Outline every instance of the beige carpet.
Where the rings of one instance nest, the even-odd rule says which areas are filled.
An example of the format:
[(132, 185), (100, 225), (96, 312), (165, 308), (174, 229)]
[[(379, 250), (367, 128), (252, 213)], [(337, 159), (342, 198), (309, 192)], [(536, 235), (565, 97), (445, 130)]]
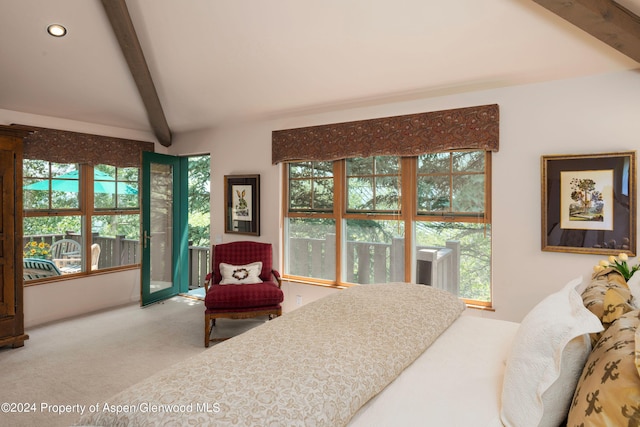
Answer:
[[(133, 305), (33, 328), (27, 331), (30, 337), (22, 348), (14, 349), (7, 347), (0, 349), (0, 402), (3, 406), (0, 415), (0, 424), (15, 426), (70, 426), (79, 418), (79, 406), (100, 404), (116, 393), (164, 368), (206, 350), (203, 343), (204, 326), (202, 301), (181, 297), (176, 297), (144, 309)], [(232, 337), (264, 322), (266, 318), (241, 320), (218, 319), (216, 335)], [(64, 410), (72, 413), (57, 413)]]

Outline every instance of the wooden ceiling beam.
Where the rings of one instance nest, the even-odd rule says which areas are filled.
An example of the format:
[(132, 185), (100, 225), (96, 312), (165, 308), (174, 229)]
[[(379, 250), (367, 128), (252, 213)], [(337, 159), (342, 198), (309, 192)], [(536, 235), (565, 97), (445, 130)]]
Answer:
[(636, 15), (612, 0), (532, 0), (607, 44), (640, 63), (640, 18)]
[(127, 7), (124, 0), (102, 0), (103, 6), (124, 55), (145, 107), (152, 129), (160, 144), (167, 147), (171, 145), (172, 137), (154, 84)]

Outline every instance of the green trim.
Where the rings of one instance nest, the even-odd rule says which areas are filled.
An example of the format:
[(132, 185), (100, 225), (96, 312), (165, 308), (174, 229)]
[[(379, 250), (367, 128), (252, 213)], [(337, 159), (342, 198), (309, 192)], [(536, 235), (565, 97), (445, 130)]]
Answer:
[[(141, 302), (143, 306), (166, 299), (188, 290), (188, 186), (188, 158), (175, 157), (157, 153), (143, 152), (142, 188), (142, 257), (141, 280)], [(150, 291), (150, 246), (144, 247), (145, 233), (149, 234), (151, 220), (150, 215), (150, 192), (151, 188), (150, 173), (152, 163), (171, 165), (173, 172), (173, 217), (174, 223), (172, 224), (173, 232), (172, 239), (173, 243), (172, 254), (172, 287), (152, 293)]]

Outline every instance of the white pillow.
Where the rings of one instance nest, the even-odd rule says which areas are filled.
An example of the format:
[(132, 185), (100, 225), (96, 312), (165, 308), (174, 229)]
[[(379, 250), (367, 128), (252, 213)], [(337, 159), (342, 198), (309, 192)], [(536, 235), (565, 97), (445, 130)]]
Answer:
[(589, 334), (604, 330), (599, 318), (585, 308), (581, 296), (575, 289), (582, 283), (582, 278), (577, 278), (568, 283), (563, 289), (547, 297), (531, 310), (524, 318), (515, 336), (505, 369), (502, 394), (501, 421), (508, 427), (556, 427), (562, 423), (567, 415), (576, 385), (591, 349)]
[(220, 282), (221, 285), (230, 284), (249, 284), (262, 283), (262, 281), (259, 277), (262, 269), (262, 262), (256, 262), (251, 264), (236, 266), (224, 263), (220, 263), (219, 265), (222, 278)]

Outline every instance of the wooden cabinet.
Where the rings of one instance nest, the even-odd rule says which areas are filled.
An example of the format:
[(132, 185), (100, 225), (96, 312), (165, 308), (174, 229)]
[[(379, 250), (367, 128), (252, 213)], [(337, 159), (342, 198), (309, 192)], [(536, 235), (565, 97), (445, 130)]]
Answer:
[(24, 334), (22, 259), (22, 141), (28, 132), (7, 126), (0, 126), (0, 185), (2, 192), (0, 211), (0, 346), (22, 347), (28, 335)]

